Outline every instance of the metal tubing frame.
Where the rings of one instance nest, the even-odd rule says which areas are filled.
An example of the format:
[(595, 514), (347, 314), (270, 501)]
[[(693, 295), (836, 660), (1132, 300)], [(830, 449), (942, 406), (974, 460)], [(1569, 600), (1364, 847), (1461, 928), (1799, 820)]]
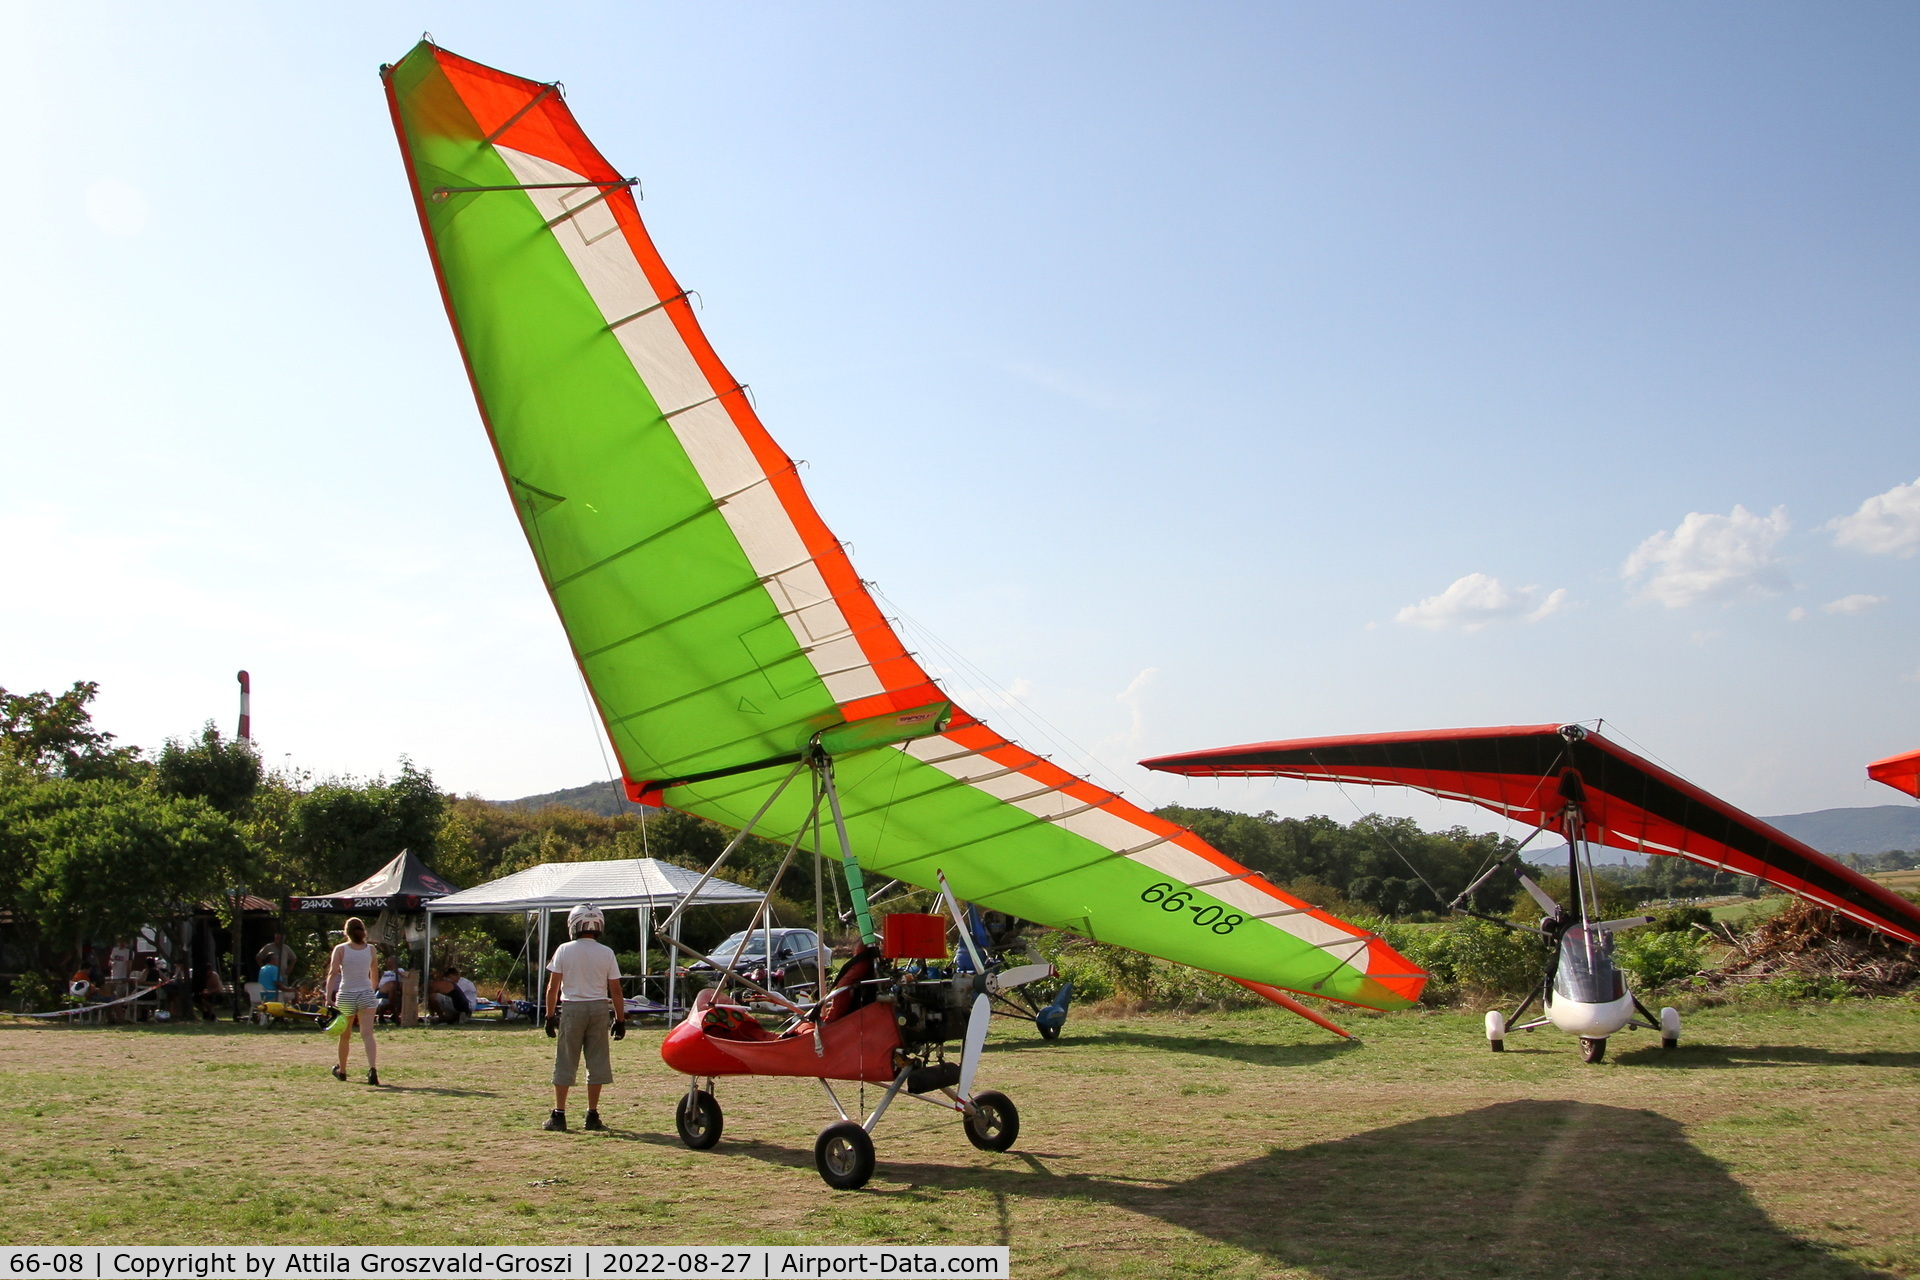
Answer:
[(831, 758), (822, 754), (815, 762), (815, 770), (826, 792), (842, 854), (843, 870), (854, 910), (856, 923), (864, 945), (877, 945), (878, 936), (874, 931), (870, 909), (864, 886), (864, 875), (853, 853), (836, 787), (833, 779)]
[(871, 1135), (890, 1104), (906, 1082), (911, 1068), (901, 1067), (874, 1110), (861, 1126)]
[[(787, 872), (806, 833), (808, 824), (816, 820), (821, 797), (816, 789), (812, 809), (797, 829), (781, 863), (774, 874), (745, 933), (750, 935), (766, 920), (765, 932), (766, 940), (765, 958), (770, 978), (772, 963), (772, 925), (771, 898)], [(723, 972), (730, 977), (737, 976), (735, 969), (745, 948), (744, 945), (736, 951)]]
[(693, 888), (685, 894), (656, 932), (656, 936), (674, 926), (692, 901), (771, 809), (807, 762), (802, 758), (792, 769), (749, 821), (733, 838), (717, 857)]

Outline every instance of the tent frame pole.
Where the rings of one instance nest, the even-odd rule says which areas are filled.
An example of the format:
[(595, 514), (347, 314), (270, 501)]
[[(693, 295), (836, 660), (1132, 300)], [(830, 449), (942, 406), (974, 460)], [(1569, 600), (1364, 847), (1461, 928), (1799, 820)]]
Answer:
[[(425, 935), (423, 949), (421, 993), (428, 1007), (426, 1025), (430, 1028), (434, 1021), (434, 1010), (431, 989), (433, 929), (433, 913), (423, 912), (425, 916)], [(402, 939), (404, 947), (404, 926)]]
[[(540, 908), (538, 972), (543, 974), (550, 957), (548, 951), (550, 923), (550, 909), (544, 906)], [(533, 995), (535, 1014), (533, 1021), (536, 1027), (544, 1027), (545, 1003), (544, 983), (540, 982)]]

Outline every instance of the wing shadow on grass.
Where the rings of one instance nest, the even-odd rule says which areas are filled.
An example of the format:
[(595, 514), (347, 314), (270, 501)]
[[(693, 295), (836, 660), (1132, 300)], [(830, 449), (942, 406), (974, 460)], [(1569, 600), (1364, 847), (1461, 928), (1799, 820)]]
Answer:
[(1674, 1121), (1650, 1112), (1567, 1101), (1525, 1101), (1407, 1123), (1265, 1156), (1164, 1186), (1038, 1173), (1031, 1161), (1024, 1169), (986, 1170), (881, 1161), (873, 1189), (885, 1193), (893, 1183), (974, 1187), (1007, 1197), (1076, 1200), (1114, 1205), (1265, 1256), (1277, 1266), (1307, 1268), (1331, 1280), (1398, 1280), (1410, 1276), (1602, 1277), (1648, 1275), (1716, 1280), (1766, 1275), (1771, 1280), (1867, 1280), (1884, 1275), (1845, 1262), (1776, 1225), (1719, 1163), (1694, 1148)]
[(1761, 1068), (1777, 1066), (1865, 1066), (1907, 1068), (1920, 1067), (1920, 1053), (1866, 1049), (1851, 1052), (1804, 1046), (1752, 1045), (1723, 1046), (1683, 1043), (1677, 1050), (1668, 1051), (1650, 1045), (1615, 1055), (1621, 1064), (1672, 1069), (1710, 1069)]
[[(1069, 1032), (1065, 1038), (1103, 1045), (1119, 1045), (1156, 1051), (1208, 1056), (1265, 1066), (1300, 1067), (1327, 1062), (1360, 1047), (1353, 1041), (1344, 1040), (1318, 1043), (1265, 1045), (1199, 1035), (1166, 1035), (1132, 1031), (1104, 1030), (1090, 1036), (1075, 1037)], [(1039, 1050), (1059, 1053), (1058, 1043), (1036, 1040), (992, 1043), (990, 1054)]]

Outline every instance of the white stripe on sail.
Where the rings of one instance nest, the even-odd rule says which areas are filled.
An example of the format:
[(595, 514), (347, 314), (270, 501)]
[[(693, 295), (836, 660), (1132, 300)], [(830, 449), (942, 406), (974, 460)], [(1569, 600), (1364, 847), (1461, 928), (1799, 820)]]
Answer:
[[(734, 494), (719, 508), (757, 575), (769, 576), (768, 590), (809, 662), (836, 701), (845, 702), (883, 692), (883, 686), (775, 492), (762, 482), (766, 474), (732, 420), (721, 397), (739, 393), (736, 388), (712, 386), (663, 307), (620, 326), (614, 333), (711, 494)], [(619, 235), (611, 208), (603, 201), (555, 226), (552, 232), (608, 323), (634, 314), (660, 301), (623, 235)], [(495, 149), (520, 183), (583, 183), (583, 176), (541, 158), (495, 143)], [(593, 198), (599, 188), (569, 190), (529, 190), (525, 194), (548, 221)]]
[[(1009, 773), (988, 755), (956, 754), (964, 750), (943, 734), (902, 744), (902, 750), (937, 769), (1003, 801), (1034, 791), (1038, 783), (1022, 769)], [(1055, 825), (1114, 853), (1144, 844), (1153, 834), (1136, 822), (1098, 807), (1064, 818)], [(1182, 885), (1219, 878), (1219, 865), (1171, 840), (1130, 854), (1130, 859)], [(1355, 933), (1303, 913), (1259, 922), (1323, 949), (1355, 940)], [(1285, 903), (1238, 879), (1199, 890), (1252, 918), (1285, 908)], [(1021, 808), (1042, 818), (1086, 803), (1062, 791), (1018, 802)]]

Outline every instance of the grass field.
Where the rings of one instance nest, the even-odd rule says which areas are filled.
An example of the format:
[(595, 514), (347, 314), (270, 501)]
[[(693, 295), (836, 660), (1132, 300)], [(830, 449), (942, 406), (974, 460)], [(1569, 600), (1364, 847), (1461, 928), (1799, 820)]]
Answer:
[(1710, 914), (1716, 924), (1731, 924), (1747, 921), (1756, 922), (1774, 915), (1796, 899), (1784, 894), (1778, 894), (1755, 899), (1749, 899), (1710, 908)]
[(1011, 1243), (1017, 1276), (1609, 1277), (1847, 1278), (1920, 1275), (1920, 1006), (1907, 1001), (1705, 1011), (1691, 1018), (1683, 1048), (1663, 1053), (1645, 1033), (1615, 1038), (1607, 1062), (1585, 1067), (1565, 1036), (1518, 1037), (1504, 1056), (1486, 1052), (1477, 1015), (1423, 1012), (1349, 1018), (1365, 1040), (1346, 1045), (1280, 1013), (1075, 1019), (1053, 1045), (1011, 1024), (998, 1031), (981, 1076), (1021, 1106), (1023, 1134), (1014, 1152), (993, 1156), (968, 1146), (955, 1119), (927, 1107), (896, 1107), (878, 1131), (880, 1171), (865, 1191), (828, 1192), (811, 1168), (812, 1136), (828, 1118), (816, 1085), (803, 1082), (722, 1082), (727, 1137), (710, 1153), (681, 1148), (670, 1115), (681, 1084), (657, 1059), (658, 1032), (632, 1035), (617, 1051), (609, 1134), (539, 1133), (550, 1041), (522, 1028), (383, 1031), (383, 1088), (332, 1081), (318, 1033), (229, 1027), (156, 1030), (0, 1026), (0, 1104), (7, 1118), (0, 1168), (5, 1243), (407, 1242)]
[(1888, 887), (1900, 892), (1912, 893), (1920, 890), (1920, 868), (1906, 870), (1875, 873), (1871, 878)]

